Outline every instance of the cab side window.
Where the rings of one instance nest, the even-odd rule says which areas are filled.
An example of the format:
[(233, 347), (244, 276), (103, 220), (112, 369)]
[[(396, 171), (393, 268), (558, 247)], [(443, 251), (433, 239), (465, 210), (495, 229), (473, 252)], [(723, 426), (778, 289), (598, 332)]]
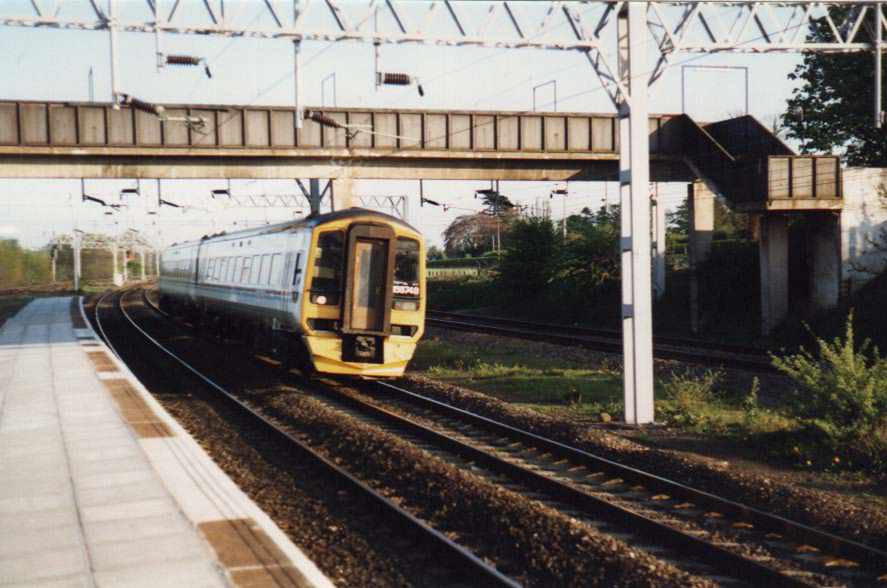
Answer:
[(312, 302), (317, 303), (321, 300), (325, 300), (324, 304), (337, 305), (343, 288), (344, 244), (344, 233), (340, 231), (322, 233), (318, 238), (317, 249), (310, 289)]

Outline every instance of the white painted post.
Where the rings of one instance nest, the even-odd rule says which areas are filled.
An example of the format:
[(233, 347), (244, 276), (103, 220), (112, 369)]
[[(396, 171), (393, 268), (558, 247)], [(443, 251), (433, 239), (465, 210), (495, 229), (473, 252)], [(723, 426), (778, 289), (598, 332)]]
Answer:
[(651, 423), (654, 419), (652, 340), (651, 244), (650, 233), (648, 93), (646, 59), (646, 3), (630, 2), (620, 10), (618, 21), (619, 74), (624, 87), (628, 89), (630, 96), (627, 102), (623, 97), (619, 107), (620, 147), (620, 174), (622, 277), (622, 300), (624, 371), (625, 423), (637, 425)]
[(74, 291), (78, 292), (80, 291), (81, 273), (81, 236), (79, 231), (75, 229), (72, 240), (73, 244), (73, 269)]

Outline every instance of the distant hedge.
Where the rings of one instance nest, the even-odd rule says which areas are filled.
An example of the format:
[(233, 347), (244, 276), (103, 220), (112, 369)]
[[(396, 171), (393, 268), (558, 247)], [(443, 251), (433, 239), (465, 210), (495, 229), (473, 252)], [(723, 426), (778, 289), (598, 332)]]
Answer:
[(494, 256), (487, 256), (486, 257), (460, 258), (436, 260), (427, 262), (426, 266), (429, 268), (457, 268), (470, 267), (487, 268), (495, 266), (498, 259)]

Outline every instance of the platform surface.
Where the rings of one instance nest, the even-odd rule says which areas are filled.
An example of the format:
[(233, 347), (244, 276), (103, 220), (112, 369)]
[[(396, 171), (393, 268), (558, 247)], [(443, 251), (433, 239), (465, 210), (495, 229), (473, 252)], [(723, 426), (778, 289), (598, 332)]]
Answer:
[(0, 586), (332, 586), (329, 582), (255, 504), (251, 502), (147, 392), (86, 325), (74, 326), (78, 311), (68, 296), (33, 300), (0, 329)]

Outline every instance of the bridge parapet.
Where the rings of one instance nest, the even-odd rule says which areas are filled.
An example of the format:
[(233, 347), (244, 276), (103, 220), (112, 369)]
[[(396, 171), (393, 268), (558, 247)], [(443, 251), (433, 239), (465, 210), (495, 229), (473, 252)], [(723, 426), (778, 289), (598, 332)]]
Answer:
[[(163, 105), (165, 116), (174, 120), (163, 120), (154, 114), (126, 106), (116, 109), (109, 104), (58, 102), (8, 102), (0, 102), (0, 145), (39, 146), (207, 148), (298, 149), (335, 149), (424, 150), (539, 153), (618, 154), (619, 134), (615, 116), (607, 114), (540, 112), (407, 110), (344, 108), (308, 108), (350, 128), (333, 128), (305, 118), (301, 129), (295, 129), (295, 109), (283, 107)], [(654, 153), (677, 153), (681, 142), (667, 124), (673, 116), (650, 117), (651, 149)], [(201, 125), (187, 125), (180, 120), (188, 117), (203, 120)]]

